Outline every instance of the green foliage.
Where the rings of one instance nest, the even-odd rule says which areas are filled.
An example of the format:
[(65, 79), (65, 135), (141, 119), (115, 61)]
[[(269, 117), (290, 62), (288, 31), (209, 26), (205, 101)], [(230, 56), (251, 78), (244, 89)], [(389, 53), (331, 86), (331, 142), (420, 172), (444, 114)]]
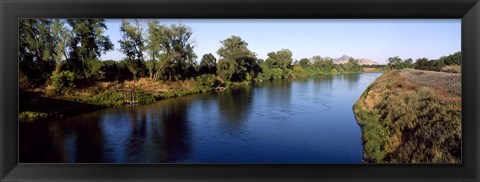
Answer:
[(283, 76), (283, 70), (279, 68), (275, 68), (271, 69), (272, 73), (272, 79), (281, 79)]
[(102, 61), (95, 59), (93, 60), (86, 60), (85, 63), (85, 67), (84, 71), (85, 79), (94, 80), (100, 80), (102, 75), (101, 75), (100, 71), (102, 66)]
[(103, 93), (100, 89), (99, 92), (90, 97), (77, 97), (73, 98), (75, 102), (85, 103), (94, 105), (109, 106), (119, 106), (123, 105), (126, 98), (124, 94), (110, 90), (108, 91), (103, 91)]
[(199, 74), (215, 74), (217, 70), (217, 66), (216, 59), (213, 55), (214, 54), (209, 53), (204, 55), (203, 56), (199, 66)]
[(297, 77), (307, 77), (308, 75), (308, 74), (302, 66), (298, 64), (297, 64), (295, 65), (294, 65), (293, 69), (293, 73), (291, 73)]
[(140, 90), (135, 92), (136, 100), (137, 100), (139, 104), (145, 104), (154, 103), (156, 100), (154, 96), (153, 95)]
[[(223, 44), (216, 53), (221, 57), (217, 71), (223, 80), (236, 81), (240, 82), (247, 80), (247, 76), (250, 75), (251, 78), (255, 77), (260, 72), (260, 68), (257, 61), (256, 55), (247, 48), (248, 44), (239, 37), (237, 36), (232, 36), (222, 41), (219, 42)], [(233, 65), (233, 70), (231, 69)]]
[(19, 113), (19, 121), (22, 122), (30, 122), (43, 118), (47, 117), (48, 115), (47, 113), (39, 112), (27, 111), (23, 111)]
[(120, 80), (119, 79), (120, 69), (118, 64), (116, 61), (112, 60), (104, 60), (106, 61), (101, 61), (101, 66), (99, 72), (101, 79), (101, 80), (111, 82)]
[(462, 60), (462, 56), (461, 52), (456, 52), (453, 54), (451, 54), (447, 56), (442, 56), (442, 57), (438, 59), (442, 61), (446, 64), (444, 65), (461, 65)]
[(393, 57), (388, 58), (388, 62), (387, 67), (388, 65), (389, 69), (399, 69), (410, 68), (414, 68), (413, 60), (410, 58), (403, 60), (399, 57), (397, 56)]
[(71, 26), (71, 32), (73, 36), (70, 42), (70, 51), (69, 55), (70, 59), (82, 61), (87, 60), (91, 60), (96, 59), (101, 56), (101, 54), (113, 49), (113, 45), (110, 40), (108, 36), (103, 35), (105, 30), (107, 29), (104, 19), (67, 19), (67, 23)]
[(297, 63), (303, 68), (307, 68), (309, 66), (310, 62), (307, 58), (303, 58)]
[(273, 77), (271, 77), (275, 79), (282, 78), (286, 78), (290, 75), (287, 74), (289, 69), (292, 69), (292, 61), (293, 61), (292, 57), (292, 53), (290, 50), (286, 49), (282, 49), (282, 50), (276, 52), (272, 52), (268, 53), (268, 58), (264, 61), (273, 72)]
[(221, 59), (218, 61), (217, 68), (217, 75), (225, 81), (230, 81), (232, 77), (235, 72), (236, 66), (237, 63), (235, 61), (227, 59)]
[(440, 71), (446, 66), (452, 65), (456, 65), (460, 66), (461, 65), (462, 57), (461, 52), (457, 52), (455, 53), (447, 56), (443, 56), (440, 58), (436, 60), (429, 60), (426, 58), (417, 59), (415, 63), (415, 69), (423, 70)]
[(67, 71), (63, 71), (59, 73), (56, 72), (55, 71), (51, 77), (51, 80), (55, 89), (56, 92), (59, 93), (63, 90), (66, 89), (71, 89), (75, 87), (75, 82), (74, 84), (75, 79), (75, 75), (73, 72)]
[(195, 82), (199, 85), (210, 87), (215, 87), (213, 86), (217, 85), (217, 80), (215, 75), (213, 74), (203, 74), (201, 75), (196, 77)]

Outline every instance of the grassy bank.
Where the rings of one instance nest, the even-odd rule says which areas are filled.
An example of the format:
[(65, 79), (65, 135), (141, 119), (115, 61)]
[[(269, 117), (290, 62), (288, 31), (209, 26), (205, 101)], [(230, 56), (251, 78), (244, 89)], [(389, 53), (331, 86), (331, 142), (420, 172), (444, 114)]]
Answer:
[(364, 144), (364, 161), (372, 163), (423, 163), (427, 162), (440, 163), (461, 163), (461, 86), (460, 74), (405, 69), (387, 72), (369, 86), (354, 105), (353, 109), (358, 123), (362, 129), (362, 137)]
[(20, 97), (19, 120), (22, 122), (29, 122), (50, 117), (60, 117), (84, 113), (108, 107), (116, 107), (125, 105), (130, 98), (130, 90), (134, 90), (135, 100), (140, 104), (146, 104), (153, 103), (162, 99), (192, 94), (213, 91), (213, 87), (197, 84), (194, 80), (171, 81), (153, 81), (146, 78), (142, 78), (137, 82), (130, 81), (120, 82), (97, 82), (79, 86), (74, 89), (66, 90), (61, 93), (55, 93), (53, 87), (49, 85), (41, 88), (22, 90), (20, 92)]

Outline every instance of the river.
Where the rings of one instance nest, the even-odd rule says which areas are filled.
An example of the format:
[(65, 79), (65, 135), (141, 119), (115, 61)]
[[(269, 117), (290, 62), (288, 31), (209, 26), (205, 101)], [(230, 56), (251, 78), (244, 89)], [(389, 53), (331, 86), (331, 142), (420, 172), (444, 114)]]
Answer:
[(325, 75), (302, 79), (264, 81), (251, 85), (228, 89), (223, 92), (216, 92), (197, 94), (162, 100), (154, 104), (105, 109), (85, 114), (28, 123), (20, 123), (19, 136), (19, 155), (20, 163), (361, 163), (363, 150), (360, 127), (356, 123), (352, 109), (354, 103), (364, 91), (382, 73), (363, 73), (359, 74)]

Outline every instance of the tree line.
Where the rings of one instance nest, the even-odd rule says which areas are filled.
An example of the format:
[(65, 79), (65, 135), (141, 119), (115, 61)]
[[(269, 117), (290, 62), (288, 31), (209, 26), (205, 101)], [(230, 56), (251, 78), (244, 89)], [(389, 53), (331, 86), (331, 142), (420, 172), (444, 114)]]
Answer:
[(347, 64), (334, 64), (333, 60), (316, 56), (310, 59), (304, 58), (299, 61), (293, 61), (291, 50), (285, 49), (268, 53), (268, 58), (264, 60), (257, 58), (256, 54), (248, 49), (248, 43), (237, 36), (231, 36), (220, 42), (221, 46), (216, 52), (219, 56), (218, 60), (210, 53), (203, 55), (199, 64), (195, 60), (197, 59), (191, 39), (193, 32), (190, 28), (182, 24), (163, 25), (156, 20), (141, 21), (137, 20), (122, 20), (120, 30), (122, 38), (118, 42), (120, 46), (119, 50), (125, 55), (124, 59), (119, 61), (109, 60), (100, 60), (101, 55), (114, 49), (114, 45), (105, 33), (107, 29), (104, 19), (19, 19), (19, 26), (20, 43), (19, 48), (19, 56), (21, 76), (24, 76), (31, 86), (39, 86), (51, 81), (59, 92), (64, 88), (91, 81), (120, 81), (130, 79), (137, 80), (141, 77), (147, 77), (155, 81), (160, 80), (173, 81), (177, 80), (194, 79), (201, 84), (212, 86), (216, 84), (228, 84), (232, 82), (255, 81), (334, 73), (357, 72), (363, 71), (357, 60), (351, 59)]
[(428, 58), (418, 58), (415, 62), (410, 58), (406, 59), (402, 59), (397, 56), (388, 58), (388, 64), (389, 69), (395, 69), (412, 68), (420, 70), (441, 71), (448, 72), (452, 72), (459, 73), (461, 68), (461, 64), (462, 58), (461, 52), (456, 52), (447, 56), (443, 56), (438, 59), (429, 60)]

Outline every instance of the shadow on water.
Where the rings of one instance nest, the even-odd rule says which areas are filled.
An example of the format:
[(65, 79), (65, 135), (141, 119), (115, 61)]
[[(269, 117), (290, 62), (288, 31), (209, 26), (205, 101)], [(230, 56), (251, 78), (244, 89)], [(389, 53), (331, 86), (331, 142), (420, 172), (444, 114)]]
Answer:
[(239, 86), (241, 87), (232, 88), (218, 93), (218, 102), (219, 114), (228, 122), (230, 126), (235, 127), (240, 127), (245, 123), (245, 119), (249, 117), (252, 101), (253, 96), (252, 87), (250, 86)]
[(191, 99), (166, 100), (158, 103), (154, 107), (150, 106), (110, 109), (63, 119), (20, 124), (20, 163), (47, 163), (63, 162), (72, 163), (121, 162), (174, 162), (187, 156), (190, 149), (188, 136), (189, 132), (187, 116), (188, 112), (188, 105)]
[[(64, 121), (40, 121), (33, 123), (20, 123), (20, 131), (29, 134), (25, 135), (20, 134), (20, 162), (28, 163), (33, 162), (98, 162), (104, 161), (102, 153), (103, 148), (103, 144), (102, 140), (103, 136), (101, 130), (97, 124), (92, 124), (92, 119), (89, 114), (77, 116), (74, 119), (63, 122)], [(98, 122), (98, 120), (94, 120), (93, 122)], [(25, 142), (27, 141), (36, 141), (34, 142)]]

